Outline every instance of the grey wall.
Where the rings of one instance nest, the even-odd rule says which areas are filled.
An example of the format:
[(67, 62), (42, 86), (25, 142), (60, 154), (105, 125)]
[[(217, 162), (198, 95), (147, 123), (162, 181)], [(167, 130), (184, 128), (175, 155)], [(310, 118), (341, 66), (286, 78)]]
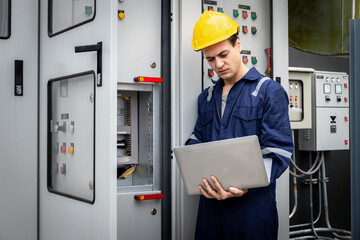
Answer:
[[(328, 198), (330, 221), (332, 227), (351, 230), (351, 210), (350, 187), (350, 151), (332, 151), (330, 152), (325, 152), (326, 169), (329, 180), (327, 187), (328, 189)], [(322, 56), (303, 52), (293, 48), (289, 48), (289, 66), (294, 67), (304, 67), (322, 71), (328, 71), (345, 72), (349, 74), (349, 58), (337, 56)], [(290, 225), (305, 223), (310, 222), (309, 191), (309, 186), (301, 182), (302, 180), (298, 179), (298, 209), (295, 215), (290, 221)], [(296, 151), (296, 160), (303, 169), (309, 169), (309, 156), (308, 152)], [(316, 218), (318, 211), (318, 186), (314, 185), (313, 189), (314, 195), (314, 218)], [(293, 199), (292, 182), (292, 177), (290, 180), (290, 213), (294, 203)], [(320, 220), (316, 227), (326, 227), (323, 211)], [(297, 133), (295, 130), (295, 143), (297, 148)]]

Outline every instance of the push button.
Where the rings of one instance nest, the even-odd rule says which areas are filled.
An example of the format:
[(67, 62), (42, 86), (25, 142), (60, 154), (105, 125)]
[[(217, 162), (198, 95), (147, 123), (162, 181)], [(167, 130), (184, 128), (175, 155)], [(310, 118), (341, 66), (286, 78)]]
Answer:
[(72, 145), (68, 147), (68, 152), (69, 154), (73, 154), (74, 152), (74, 144), (72, 143), (70, 144)]
[(242, 17), (245, 19), (248, 18), (248, 14), (247, 11), (243, 11), (242, 13)]
[(243, 56), (243, 63), (247, 64), (248, 63), (248, 59), (247, 56)]
[(66, 143), (63, 143), (63, 144), (60, 149), (61, 153), (66, 153)]

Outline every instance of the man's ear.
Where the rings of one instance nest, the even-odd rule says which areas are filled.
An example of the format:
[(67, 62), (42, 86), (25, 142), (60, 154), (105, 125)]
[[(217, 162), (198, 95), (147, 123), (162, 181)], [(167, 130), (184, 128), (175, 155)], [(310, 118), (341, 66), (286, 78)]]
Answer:
[(240, 53), (242, 51), (242, 47), (239, 39), (237, 39), (235, 43), (235, 47), (239, 50)]

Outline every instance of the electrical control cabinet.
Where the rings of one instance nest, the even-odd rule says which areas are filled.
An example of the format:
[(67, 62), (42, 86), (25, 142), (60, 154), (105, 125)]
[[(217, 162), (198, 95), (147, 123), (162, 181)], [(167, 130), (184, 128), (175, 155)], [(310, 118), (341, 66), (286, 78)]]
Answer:
[(94, 137), (95, 127), (94, 123), (95, 113), (95, 74), (93, 71), (84, 73), (50, 80), (48, 86), (48, 187), (49, 191), (90, 203), (94, 203), (94, 147), (95, 141)]
[(308, 129), (312, 128), (312, 100), (313, 102), (312, 93), (312, 81), (315, 70), (310, 68), (301, 68), (289, 67), (289, 88), (288, 92), (289, 102), (289, 115), (291, 127), (293, 129)]
[[(203, 0), (203, 12), (204, 10), (223, 12), (237, 22), (240, 28), (239, 37), (242, 48), (241, 53), (242, 60), (247, 68), (255, 67), (260, 73), (271, 77), (272, 66), (271, 59), (271, 10), (270, 1), (264, 0), (260, 1), (244, 0), (230, 0), (226, 1), (222, 0)], [(203, 58), (203, 89), (214, 84), (212, 80), (216, 82), (219, 78), (216, 73), (210, 66), (205, 58)]]
[(346, 73), (334, 72), (325, 72), (317, 71), (313, 74), (312, 81), (312, 93), (314, 100), (312, 106), (312, 129), (304, 129), (299, 131), (299, 150), (316, 151), (339, 150), (349, 150), (349, 82), (348, 76)]
[[(125, 239), (129, 238), (138, 239), (146, 238), (153, 239), (160, 239), (161, 229), (161, 203), (162, 195), (160, 185), (160, 120), (160, 97), (160, 86), (156, 84), (118, 84), (117, 106), (117, 191), (118, 195), (117, 199), (118, 205), (118, 239)], [(128, 224), (141, 226), (142, 231), (134, 231), (134, 229), (128, 227)], [(145, 199), (150, 196), (151, 201), (142, 201), (137, 198), (140, 194)]]

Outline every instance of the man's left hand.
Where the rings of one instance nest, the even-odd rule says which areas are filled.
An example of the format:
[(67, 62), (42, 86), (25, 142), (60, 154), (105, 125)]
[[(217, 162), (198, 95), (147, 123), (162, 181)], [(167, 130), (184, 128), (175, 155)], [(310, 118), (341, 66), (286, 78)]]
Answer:
[(229, 191), (224, 190), (218, 181), (215, 176), (211, 176), (211, 179), (214, 184), (215, 188), (215, 190), (212, 188), (206, 179), (203, 179), (203, 181), (205, 189), (201, 186), (199, 186), (199, 189), (202, 194), (207, 198), (211, 199), (224, 200), (228, 198), (235, 197), (240, 197), (247, 193), (249, 191), (246, 189), (239, 189), (235, 187), (231, 187), (230, 186)]

